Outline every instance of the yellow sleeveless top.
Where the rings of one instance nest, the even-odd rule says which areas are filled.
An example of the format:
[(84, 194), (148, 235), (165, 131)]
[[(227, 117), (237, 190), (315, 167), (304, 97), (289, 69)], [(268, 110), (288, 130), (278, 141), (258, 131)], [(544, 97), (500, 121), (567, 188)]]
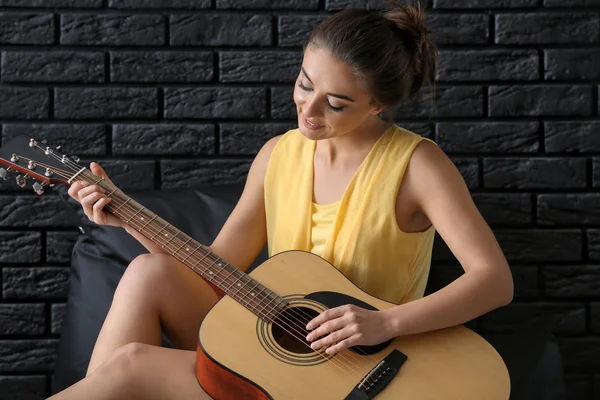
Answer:
[(423, 232), (407, 233), (398, 228), (395, 209), (397, 195), (410, 158), (417, 144), (422, 140), (430, 140), (393, 124), (377, 141), (350, 181), (340, 201), (329, 205), (317, 205), (313, 203), (313, 180), (315, 141), (308, 139), (297, 129), (290, 130), (283, 135), (274, 147), (267, 167), (264, 184), (268, 248), (269, 256), (288, 250), (310, 251), (327, 260), (355, 284), (369, 294), (397, 304), (405, 303), (423, 296), (429, 273), (435, 230), (432, 226)]

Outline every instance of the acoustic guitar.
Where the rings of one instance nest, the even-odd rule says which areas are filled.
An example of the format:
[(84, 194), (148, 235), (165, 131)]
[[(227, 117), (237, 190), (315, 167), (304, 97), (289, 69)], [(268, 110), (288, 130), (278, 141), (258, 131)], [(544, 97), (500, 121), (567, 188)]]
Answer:
[(349, 304), (373, 310), (383, 310), (396, 305), (365, 293), (325, 260), (311, 253), (300, 251), (287, 251), (274, 255), (247, 275), (221, 259), (206, 246), (199, 243), (128, 196), (114, 185), (93, 174), (74, 157), (59, 154), (58, 150), (24, 137), (17, 137), (0, 148), (0, 177), (6, 179), (9, 172), (22, 173), (15, 180), (23, 188), (28, 178), (36, 179), (32, 189), (41, 195), (46, 187), (82, 181), (101, 186), (113, 200), (107, 206), (107, 210), (175, 257), (207, 281), (219, 296), (219, 300), (204, 318), (198, 331), (196, 371), (197, 381), (209, 395), (216, 399), (281, 399), (412, 400), (416, 399), (505, 400), (509, 398), (510, 380), (505, 364), (493, 347), (481, 337), (462, 325), (415, 335), (401, 336), (375, 346), (355, 346), (333, 355), (326, 354), (323, 349), (315, 351), (305, 339), (307, 322), (326, 309)]

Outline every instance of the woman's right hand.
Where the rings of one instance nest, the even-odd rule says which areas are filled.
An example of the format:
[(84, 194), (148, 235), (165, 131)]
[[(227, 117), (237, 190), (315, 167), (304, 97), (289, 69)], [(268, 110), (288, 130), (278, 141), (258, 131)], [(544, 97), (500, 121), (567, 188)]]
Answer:
[[(125, 224), (121, 219), (110, 213), (103, 211), (104, 207), (112, 201), (106, 195), (106, 191), (97, 185), (90, 185), (86, 182), (78, 181), (70, 185), (68, 193), (71, 197), (80, 203), (86, 216), (92, 221), (100, 225), (106, 225), (123, 227)], [(91, 162), (90, 169), (93, 174), (99, 177), (104, 177), (105, 181), (112, 184), (105, 172), (97, 163)]]

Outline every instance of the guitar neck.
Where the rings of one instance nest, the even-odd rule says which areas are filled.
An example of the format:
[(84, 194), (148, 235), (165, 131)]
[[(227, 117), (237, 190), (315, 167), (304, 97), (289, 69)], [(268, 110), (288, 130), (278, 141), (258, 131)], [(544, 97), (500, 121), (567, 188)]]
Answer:
[(112, 200), (106, 207), (107, 211), (118, 217), (125, 223), (187, 266), (224, 294), (228, 295), (262, 319), (269, 320), (276, 316), (287, 306), (288, 302), (259, 282), (213, 253), (208, 246), (204, 246), (128, 196), (114, 185), (99, 178), (86, 170), (81, 175), (81, 179), (91, 184), (95, 184), (103, 188)]

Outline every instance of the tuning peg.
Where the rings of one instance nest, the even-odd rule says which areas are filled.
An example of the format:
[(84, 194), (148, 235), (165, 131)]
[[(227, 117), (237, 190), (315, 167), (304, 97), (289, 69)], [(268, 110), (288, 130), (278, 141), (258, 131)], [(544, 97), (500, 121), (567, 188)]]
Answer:
[(33, 189), (36, 194), (41, 195), (44, 193), (44, 187), (46, 186), (45, 183), (43, 183), (35, 182), (33, 185)]
[(21, 187), (22, 188), (26, 186), (26, 181), (28, 177), (29, 176), (25, 176), (19, 175), (16, 177), (16, 181), (17, 185)]
[(8, 176), (8, 173), (12, 172), (14, 170), (10, 167), (6, 168), (8, 169), (0, 168), (0, 178), (3, 178), (1, 179), (6, 180)]
[(74, 162), (79, 163), (80, 159), (79, 157), (73, 155), (69, 157), (74, 161)]

